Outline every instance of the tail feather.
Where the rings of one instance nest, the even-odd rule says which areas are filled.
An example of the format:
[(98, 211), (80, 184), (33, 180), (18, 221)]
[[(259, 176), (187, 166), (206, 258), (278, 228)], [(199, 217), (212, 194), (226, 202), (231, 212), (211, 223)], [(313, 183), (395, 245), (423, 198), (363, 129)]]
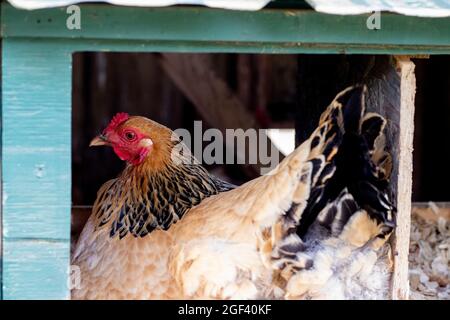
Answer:
[(381, 116), (375, 113), (367, 113), (364, 117), (361, 122), (361, 134), (365, 141), (370, 152), (374, 152), (376, 148), (376, 140), (383, 136), (384, 136), (383, 131), (386, 124), (386, 120)]
[(297, 232), (302, 238), (306, 235), (311, 225), (318, 219), (319, 223), (328, 227), (334, 236), (341, 232), (352, 215), (361, 209), (365, 210), (370, 218), (380, 225), (380, 234), (385, 236), (391, 232), (395, 224), (395, 208), (389, 198), (389, 179), (392, 169), (392, 160), (390, 155), (385, 149), (386, 140), (383, 132), (387, 121), (379, 114), (365, 112), (365, 100), (366, 88), (362, 86), (357, 86), (346, 89), (338, 95), (321, 117), (321, 123), (319, 127), (326, 123), (335, 124), (328, 127), (325, 136), (339, 135), (341, 139), (336, 139), (336, 144), (332, 146), (334, 154), (326, 164), (327, 169), (322, 168), (318, 178), (312, 182), (310, 197), (298, 225)]
[[(309, 143), (309, 155), (300, 175), (300, 180), (293, 198), (298, 200), (293, 201), (278, 229), (284, 230), (284, 232), (276, 232), (278, 235), (273, 236), (273, 246), (271, 252), (271, 260), (273, 268), (281, 271), (282, 278), (287, 279), (292, 274), (300, 270), (311, 268), (313, 261), (311, 257), (305, 253), (306, 247), (302, 239), (296, 234), (298, 225), (303, 218), (305, 208), (315, 201), (321, 201), (322, 197), (323, 188), (328, 180), (332, 178), (336, 169), (334, 163), (334, 159), (338, 152), (339, 146), (342, 142), (342, 130), (339, 128), (342, 122), (341, 115), (338, 108), (327, 108), (328, 114), (323, 116), (321, 123), (311, 136), (305, 143)], [(297, 198), (295, 194), (302, 195)]]
[(337, 199), (333, 202), (329, 203), (321, 212), (318, 217), (318, 221), (321, 225), (325, 226), (329, 226), (332, 236), (339, 236), (345, 226), (350, 218), (358, 209), (357, 205), (351, 194), (345, 188), (341, 193)]
[(329, 236), (340, 239), (351, 245), (359, 247), (366, 245), (382, 246), (395, 225), (395, 208), (390, 201), (389, 190), (389, 178), (392, 166), (392, 159), (385, 149), (386, 140), (383, 131), (386, 125), (386, 119), (375, 113), (366, 113), (364, 104), (366, 87), (358, 86), (346, 89), (336, 97), (321, 116), (319, 125), (309, 139), (310, 151), (298, 188), (302, 190), (303, 200), (297, 203), (293, 202), (291, 208), (286, 212), (283, 230), (288, 230), (274, 242), (272, 257), (273, 266), (280, 271), (281, 277), (289, 281), (290, 276), (304, 270), (311, 270), (315, 260), (310, 252), (305, 238), (312, 225), (316, 222), (329, 229)]
[(357, 86), (344, 91), (343, 95), (337, 97), (336, 100), (343, 114), (343, 118), (344, 132), (347, 133), (359, 134), (361, 129), (360, 123), (363, 116), (365, 112), (365, 102), (364, 97), (367, 90), (366, 87), (361, 86)]
[[(386, 150), (386, 139), (384, 132), (386, 121), (382, 116), (375, 113), (366, 113), (364, 104), (366, 87), (356, 86), (345, 90), (337, 96), (321, 116), (319, 125), (310, 138), (310, 153), (298, 188), (304, 189), (302, 205), (294, 203), (286, 214), (286, 221), (289, 221), (289, 227), (274, 243), (272, 254), (272, 262), (275, 270), (279, 271), (277, 279), (286, 289), (286, 296), (303, 296), (326, 286), (335, 272), (334, 267), (345, 268), (346, 264), (352, 265), (353, 253), (373, 262), (368, 264), (370, 268), (376, 260), (376, 254), (370, 249), (379, 249), (385, 242), (395, 226), (395, 216), (396, 210), (390, 199), (389, 180), (392, 169), (392, 158)], [(310, 228), (316, 223), (330, 230), (324, 235), (321, 228)], [(311, 231), (320, 229), (319, 233)]]

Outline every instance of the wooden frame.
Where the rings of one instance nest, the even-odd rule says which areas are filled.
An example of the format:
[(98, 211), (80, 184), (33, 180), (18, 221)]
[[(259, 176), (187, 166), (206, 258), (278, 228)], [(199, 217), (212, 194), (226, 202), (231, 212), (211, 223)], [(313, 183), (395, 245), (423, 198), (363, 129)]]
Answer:
[[(450, 54), (450, 35), (440, 30), (450, 30), (450, 18), (435, 19), (407, 17), (393, 14), (382, 14), (382, 29), (374, 31), (366, 28), (367, 15), (353, 16), (331, 16), (308, 10), (269, 9), (256, 12), (225, 11), (216, 9), (181, 7), (159, 9), (118, 7), (106, 5), (81, 5), (81, 30), (67, 30), (66, 25), (67, 14), (64, 8), (32, 11), (22, 11), (2, 2), (1, 10), (2, 62), (1, 88), (2, 122), (2, 265), (2, 290), (4, 299), (66, 299), (69, 295), (67, 284), (70, 244), (71, 160), (71, 79), (72, 53), (79, 51), (137, 51), (291, 53), (443, 54)], [(409, 181), (404, 179), (404, 188), (410, 189)], [(401, 167), (399, 174), (410, 169)], [(410, 202), (406, 194), (404, 201)], [(412, 150), (406, 149), (405, 156)]]
[(360, 15), (340, 16), (323, 14), (310, 10), (267, 9), (255, 12), (232, 11), (195, 7), (138, 8), (102, 5), (81, 5), (81, 30), (70, 30), (66, 28), (67, 15), (65, 8), (30, 11), (18, 10), (9, 5), (2, 4), (2, 37), (6, 39), (11, 38), (26, 38), (51, 40), (63, 43), (67, 49), (78, 50), (152, 51), (201, 52), (243, 52), (266, 53), (330, 53), (431, 54), (450, 54), (450, 35), (442, 31), (450, 29), (450, 18), (419, 18), (387, 13), (382, 14), (382, 26), (380, 30), (369, 30), (366, 25), (369, 15)]

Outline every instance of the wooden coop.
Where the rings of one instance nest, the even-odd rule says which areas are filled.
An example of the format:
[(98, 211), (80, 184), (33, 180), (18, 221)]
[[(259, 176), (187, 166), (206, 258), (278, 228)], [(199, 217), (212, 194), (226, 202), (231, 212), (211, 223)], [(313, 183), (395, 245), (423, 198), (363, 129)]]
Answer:
[[(302, 64), (302, 75), (298, 82), (304, 87), (300, 97), (296, 126), (304, 130), (297, 132), (296, 142), (300, 143), (311, 131), (324, 107), (338, 91), (353, 83), (364, 81), (368, 86), (367, 108), (380, 113), (388, 119), (388, 145), (394, 157), (393, 186), (398, 213), (398, 225), (392, 240), (394, 263), (391, 287), (391, 299), (407, 299), (409, 290), (408, 275), (408, 256), (410, 232), (414, 119), (416, 82), (413, 59), (426, 59), (430, 55), (450, 55), (450, 7), (440, 8), (436, 1), (423, 1), (423, 8), (399, 8), (396, 13), (383, 12), (378, 16), (371, 10), (390, 10), (395, 8), (377, 5), (369, 8), (355, 0), (352, 14), (347, 14), (343, 8), (327, 6), (326, 1), (312, 0), (307, 2), (299, 0), (249, 1), (247, 8), (211, 8), (198, 6), (146, 7), (115, 6), (108, 4), (79, 4), (79, 25), (68, 26), (68, 19), (76, 12), (65, 7), (39, 8), (39, 1), (15, 1), (1, 2), (1, 40), (2, 196), (0, 240), (1, 254), (1, 298), (6, 299), (66, 299), (70, 296), (68, 284), (70, 257), (71, 223), (72, 96), (73, 84), (72, 70), (74, 53), (83, 52), (227, 53), (278, 54), (307, 54)], [(184, 72), (180, 60), (170, 60), (170, 53), (166, 58), (173, 77), (179, 80), (178, 86), (182, 88), (187, 80), (179, 75)], [(195, 81), (208, 74), (191, 74), (190, 81)], [(428, 17), (417, 17), (413, 11), (425, 12)], [(335, 55), (324, 60), (322, 54)], [(33, 11), (18, 8), (26, 5)], [(241, 127), (249, 127), (252, 123), (243, 123)], [(207, 116), (217, 116), (212, 110)]]

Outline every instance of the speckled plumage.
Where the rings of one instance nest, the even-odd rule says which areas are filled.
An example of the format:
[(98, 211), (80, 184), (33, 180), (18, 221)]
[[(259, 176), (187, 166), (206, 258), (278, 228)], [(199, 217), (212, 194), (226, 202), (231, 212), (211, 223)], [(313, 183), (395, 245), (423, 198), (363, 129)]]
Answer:
[[(282, 162), (280, 170), (274, 174), (261, 177), (235, 189), (209, 196), (190, 209), (180, 221), (174, 224), (166, 231), (159, 227), (143, 237), (135, 237), (129, 233), (122, 238), (118, 236), (111, 236), (111, 230), (119, 214), (118, 210), (104, 223), (99, 224), (99, 220), (94, 213), (88, 221), (81, 235), (73, 257), (73, 264), (81, 267), (81, 289), (72, 291), (72, 298), (102, 299), (197, 298), (253, 298), (270, 295), (272, 270), (264, 262), (260, 255), (270, 255), (270, 251), (264, 252), (260, 250), (263, 242), (269, 240), (262, 237), (261, 233), (276, 223), (290, 205), (300, 177), (301, 168), (308, 153), (308, 144), (295, 153), (298, 159)], [(114, 200), (112, 206), (123, 207), (123, 197)], [(271, 201), (260, 201), (266, 199)]]
[[(370, 245), (385, 224), (361, 211), (358, 205), (347, 215), (347, 219), (333, 228), (334, 216), (322, 227), (319, 222), (325, 221), (331, 206), (339, 206), (347, 196), (334, 199), (328, 199), (320, 210), (311, 210), (311, 201), (321, 199), (321, 191), (334, 176), (336, 169), (335, 159), (345, 134), (344, 103), (336, 99), (324, 114), (318, 127), (308, 140), (287, 157), (270, 173), (236, 188), (211, 176), (186, 152), (173, 153), (173, 147), (181, 143), (170, 130), (150, 120), (132, 116), (121, 125), (138, 127), (153, 139), (154, 148), (141, 165), (128, 165), (119, 177), (106, 183), (99, 191), (93, 212), (81, 234), (72, 258), (72, 264), (81, 267), (81, 288), (72, 290), (72, 299), (196, 299), (200, 298), (233, 299), (317, 297), (317, 292), (339, 280), (333, 273), (331, 257), (343, 257), (338, 266), (351, 265), (361, 260), (373, 261), (373, 254), (357, 255), (358, 251), (375, 250)], [(306, 220), (304, 214), (314, 216), (304, 238), (297, 235), (299, 222)], [(383, 145), (370, 149), (373, 158), (368, 161), (375, 167), (385, 159), (378, 152)], [(352, 228), (364, 230), (356, 242)], [(317, 228), (323, 228), (320, 234), (312, 231)], [(363, 269), (350, 268), (356, 274)], [(330, 233), (327, 228), (338, 231)]]

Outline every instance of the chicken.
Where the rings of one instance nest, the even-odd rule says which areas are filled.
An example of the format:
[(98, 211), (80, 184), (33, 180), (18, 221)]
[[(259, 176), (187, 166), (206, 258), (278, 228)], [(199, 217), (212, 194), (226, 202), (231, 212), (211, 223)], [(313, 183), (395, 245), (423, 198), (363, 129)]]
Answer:
[(390, 156), (385, 150), (383, 130), (386, 122), (380, 115), (364, 112), (364, 86), (354, 86), (340, 93), (322, 115), (318, 127), (307, 140), (268, 174), (237, 187), (213, 177), (194, 158), (178, 136), (169, 129), (151, 120), (122, 113), (115, 116), (105, 130), (90, 143), (94, 146), (110, 145), (119, 158), (128, 163), (118, 178), (106, 182), (99, 191), (92, 213), (79, 238), (71, 263), (80, 268), (81, 287), (72, 290), (72, 299), (172, 299), (351, 298), (371, 285), (377, 293), (386, 285), (387, 265), (382, 261), (387, 255), (381, 249), (395, 226), (395, 207), (391, 204), (389, 192)]

